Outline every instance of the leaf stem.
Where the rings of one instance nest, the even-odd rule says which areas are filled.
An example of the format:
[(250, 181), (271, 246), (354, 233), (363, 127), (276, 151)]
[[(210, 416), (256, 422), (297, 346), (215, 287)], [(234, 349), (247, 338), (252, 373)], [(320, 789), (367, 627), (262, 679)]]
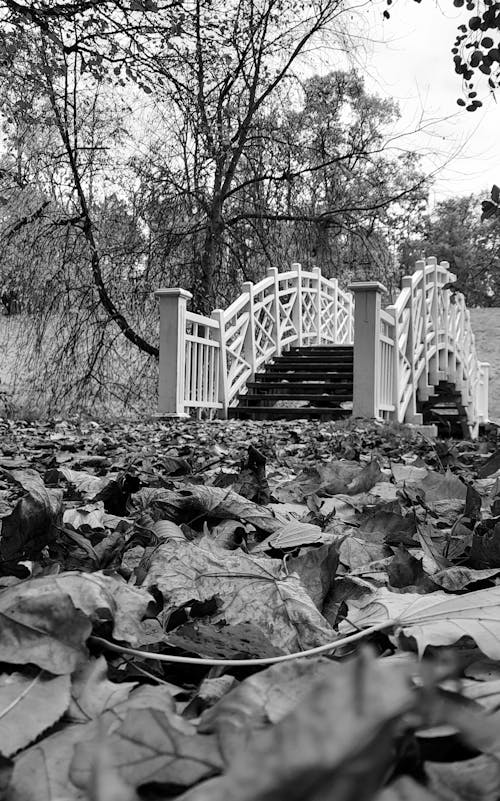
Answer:
[(271, 657), (243, 659), (228, 659), (197, 657), (189, 657), (161, 654), (131, 648), (114, 644), (103, 638), (96, 636), (89, 637), (91, 642), (104, 648), (115, 652), (140, 657), (144, 659), (153, 659), (159, 661), (186, 664), (214, 666), (233, 666), (238, 667), (268, 665), (313, 656), (332, 651), (394, 625), (396, 621), (388, 620), (377, 624), (366, 629), (328, 643), (303, 651)]

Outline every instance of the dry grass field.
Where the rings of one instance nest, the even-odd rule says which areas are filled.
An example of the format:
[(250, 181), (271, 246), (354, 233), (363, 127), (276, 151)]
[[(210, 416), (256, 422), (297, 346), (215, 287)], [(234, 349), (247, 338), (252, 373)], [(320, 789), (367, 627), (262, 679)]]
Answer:
[[(39, 403), (33, 395), (33, 373), (29, 376), (29, 370), (23, 368), (23, 355), (15, 341), (20, 329), (29, 322), (20, 315), (10, 319), (0, 314), (0, 397), (3, 390), (9, 389), (9, 396), (15, 395), (15, 405), (21, 414), (25, 406), (36, 414)], [(490, 363), (490, 384), (489, 399), (491, 419), (500, 421), (500, 308), (479, 308), (470, 310), (476, 341), (476, 346), (480, 359)], [(155, 405), (156, 399), (151, 397), (151, 406)], [(4, 410), (0, 402), (0, 416)], [(37, 369), (31, 364), (31, 370)]]
[(493, 308), (483, 308), (471, 309), (471, 319), (476, 341), (476, 347), (480, 360), (490, 362), (489, 395), (489, 418), (500, 422), (500, 308)]

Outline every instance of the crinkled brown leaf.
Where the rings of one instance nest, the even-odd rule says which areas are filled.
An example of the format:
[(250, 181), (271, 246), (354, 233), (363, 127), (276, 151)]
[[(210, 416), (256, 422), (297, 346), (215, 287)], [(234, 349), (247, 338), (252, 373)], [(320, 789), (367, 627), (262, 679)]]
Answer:
[(437, 541), (436, 532), (429, 520), (428, 522), (417, 525), (417, 536), (427, 560), (428, 570), (432, 569), (432, 573), (447, 569), (453, 566), (451, 561), (443, 555), (442, 550)]
[(204, 733), (216, 732), (226, 763), (230, 764), (233, 757), (244, 748), (252, 730), (277, 722), (294, 710), (298, 702), (304, 698), (315, 682), (330, 675), (338, 667), (329, 660), (322, 657), (275, 664), (247, 678), (232, 689), (210, 709), (202, 714), (197, 730)]
[[(118, 729), (106, 737), (106, 745), (113, 765), (125, 781), (136, 787), (150, 783), (180, 787), (189, 787), (203, 779), (221, 773), (223, 763), (215, 736), (198, 734), (192, 725), (173, 713), (167, 713), (153, 709), (142, 709), (129, 712)], [(88, 788), (92, 782), (92, 769), (99, 744), (90, 741), (77, 745), (70, 772), (71, 779), (77, 787)]]
[(477, 524), (473, 533), (469, 562), (471, 566), (478, 569), (482, 569), (500, 567), (500, 518), (489, 518)]
[(431, 471), (429, 471), (426, 477), (418, 483), (418, 488), (423, 491), (423, 497), (428, 505), (447, 499), (465, 499), (467, 495), (467, 485), (463, 482), (448, 469), (444, 475)]
[(339, 548), (342, 540), (331, 543), (326, 543), (317, 548), (302, 549), (298, 556), (292, 556), (287, 559), (287, 565), (290, 572), (296, 572), (317, 608), (321, 610), (324, 600), (334, 581), (339, 561)]
[(233, 625), (198, 623), (192, 622), (178, 627), (167, 635), (168, 644), (200, 656), (213, 658), (228, 659), (236, 659), (278, 656), (284, 652), (278, 648), (263, 634), (261, 629), (251, 623), (244, 623)]
[(90, 531), (104, 529), (104, 517), (105, 513), (102, 501), (99, 501), (86, 504), (82, 506), (75, 508), (66, 509), (63, 515), (63, 524), (76, 530), (80, 529)]
[(416, 593), (421, 594), (435, 590), (436, 586), (423, 570), (422, 564), (422, 560), (416, 558), (403, 546), (399, 546), (394, 555), (387, 568), (389, 585), (402, 591), (406, 591), (410, 590)]
[(83, 500), (91, 500), (113, 478), (109, 476), (105, 477), (94, 475), (84, 471), (74, 470), (68, 467), (64, 466), (52, 469), (45, 474), (45, 480), (51, 484), (56, 483), (61, 481), (66, 482), (72, 486)]
[(18, 559), (35, 554), (39, 554), (51, 538), (53, 524), (56, 520), (62, 508), (62, 491), (46, 488), (40, 475), (34, 470), (28, 470), (20, 471), (14, 470), (8, 475), (28, 493), (18, 500), (11, 514), (2, 518), (0, 538), (0, 563)]
[[(392, 621), (391, 627), (395, 630), (401, 630), (405, 635), (415, 638), (420, 656), (428, 645), (452, 645), (465, 635), (474, 639), (478, 647), (488, 656), (495, 659), (500, 659), (500, 585), (462, 595), (450, 595), (440, 592), (435, 592), (424, 596), (408, 594), (398, 595), (380, 587), (365, 605), (362, 598), (359, 603), (353, 602), (349, 610), (349, 620), (357, 626), (362, 628)], [(344, 633), (352, 632), (347, 623), (343, 625)]]
[(374, 801), (438, 801), (437, 797), (430, 792), (425, 786), (409, 776), (400, 776), (394, 781), (391, 784), (376, 795)]
[(225, 776), (197, 787), (182, 796), (182, 801), (259, 801), (266, 798), (275, 801), (325, 801), (332, 798), (341, 801), (354, 798), (362, 800), (371, 798), (382, 785), (393, 756), (395, 721), (411, 707), (413, 701), (407, 666), (391, 665), (366, 657), (357, 663), (350, 661), (337, 666), (330, 675), (318, 681), (292, 711), (273, 726), (257, 731), (249, 739), (245, 747), (235, 754)]
[[(9, 660), (16, 662), (14, 656), (17, 638), (31, 654), (33, 647), (42, 654), (31, 660), (54, 673), (66, 672), (67, 668), (54, 670), (45, 662), (39, 661), (43, 656), (43, 643), (36, 644), (39, 622), (41, 618), (40, 630), (50, 639), (62, 646), (67, 642), (73, 650), (78, 643), (77, 651), (82, 652), (81, 636), (90, 634), (90, 625), (81, 623), (82, 614), (75, 614), (75, 607), (92, 622), (109, 620), (113, 622), (113, 632), (116, 639), (139, 644), (141, 637), (140, 621), (145, 615), (152, 598), (146, 590), (128, 585), (122, 579), (99, 572), (91, 574), (71, 571), (57, 575), (35, 578), (4, 590), (0, 595), (0, 616), (6, 621), (5, 626), (0, 626), (0, 642), (7, 648), (7, 637), (11, 640)], [(71, 615), (75, 615), (75, 635), (71, 630)], [(72, 662), (71, 671), (76, 666), (76, 662)], [(78, 659), (74, 652), (72, 659)]]
[(288, 575), (280, 561), (246, 554), (241, 551), (222, 551), (205, 540), (198, 544), (176, 541), (167, 541), (158, 546), (150, 558), (148, 571), (145, 581), (145, 586), (157, 586), (164, 597), (167, 609), (181, 607), (192, 600), (207, 601), (213, 598), (219, 599), (220, 604), (212, 619), (213, 623), (224, 619), (228, 624), (252, 623), (261, 629), (274, 644), (286, 652), (303, 649), (322, 644), (335, 637), (335, 633), (319, 612), (296, 575)]
[(85, 723), (121, 703), (125, 702), (131, 692), (138, 685), (134, 682), (123, 682), (117, 683), (110, 681), (107, 677), (108, 669), (106, 659), (102, 656), (96, 659), (90, 659), (77, 670), (72, 677), (68, 717), (73, 722)]
[(340, 562), (350, 568), (351, 570), (363, 567), (376, 560), (380, 560), (392, 555), (392, 550), (386, 545), (377, 541), (373, 542), (353, 536), (349, 536), (344, 540), (340, 546), (339, 554)]
[(54, 801), (59, 798), (68, 801), (86, 801), (87, 795), (78, 790), (69, 778), (70, 763), (73, 757), (75, 745), (81, 742), (94, 741), (99, 737), (110, 734), (119, 727), (129, 712), (133, 710), (152, 709), (167, 712), (173, 710), (174, 702), (167, 688), (145, 686), (131, 693), (128, 698), (111, 709), (105, 711), (100, 717), (85, 724), (80, 723), (67, 726), (35, 744), (18, 755), (6, 801)]
[(0, 675), (0, 753), (7, 757), (26, 747), (61, 717), (68, 707), (70, 696), (70, 675), (52, 676), (46, 672), (39, 670), (35, 673), (29, 670), (26, 674), (14, 673)]
[(212, 520), (235, 519), (250, 523), (258, 529), (270, 534), (279, 529), (282, 525), (269, 510), (250, 501), (229, 489), (223, 489), (216, 487), (190, 484), (175, 490), (164, 489), (150, 490), (142, 490), (134, 495), (134, 504), (140, 508), (148, 508), (156, 515), (156, 519), (168, 519), (178, 523), (190, 523), (205, 517)]
[(500, 796), (500, 764), (497, 759), (486, 755), (482, 755), (474, 758), (457, 762), (428, 762), (423, 766), (428, 779), (428, 788), (439, 801), (497, 801)]
[(459, 565), (455, 565), (432, 574), (432, 582), (449, 592), (458, 592), (475, 583), (494, 579), (500, 572), (500, 567), (491, 569), (477, 570)]
[(383, 509), (379, 509), (372, 513), (363, 515), (358, 517), (359, 526), (356, 533), (356, 537), (364, 539), (368, 542), (373, 543), (385, 543), (392, 546), (403, 545), (409, 547), (417, 545), (415, 537), (416, 531), (416, 523), (412, 516), (404, 516), (397, 512), (389, 511)]
[(0, 592), (0, 652), (2, 661), (9, 663), (22, 664), (32, 663), (56, 675), (70, 673), (87, 657), (85, 643), (91, 632), (92, 627), (87, 615), (75, 607), (69, 595), (59, 590), (52, 582), (32, 579), (7, 588)]

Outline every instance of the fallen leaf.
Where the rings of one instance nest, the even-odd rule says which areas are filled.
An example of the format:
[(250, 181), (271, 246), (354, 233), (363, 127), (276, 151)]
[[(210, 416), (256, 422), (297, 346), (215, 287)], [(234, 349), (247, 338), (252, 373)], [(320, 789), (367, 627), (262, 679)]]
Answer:
[(105, 658), (102, 656), (96, 659), (91, 659), (76, 670), (72, 677), (70, 699), (68, 709), (68, 718), (74, 723), (78, 722), (85, 723), (126, 700), (133, 689), (138, 685), (134, 682), (111, 682), (107, 677), (108, 668)]
[(472, 542), (469, 560), (471, 566), (480, 569), (500, 567), (500, 518), (490, 518), (480, 522), (475, 526), (472, 538)]
[[(129, 712), (119, 727), (105, 738), (112, 764), (126, 782), (135, 787), (147, 784), (187, 787), (222, 771), (223, 765), (215, 736), (197, 734), (195, 727), (173, 713), (167, 713), (154, 709), (142, 709)], [(92, 769), (99, 743), (89, 742), (77, 744), (70, 771), (71, 780), (77, 787), (88, 788), (92, 782)]]
[(5, 801), (54, 801), (59, 798), (68, 801), (84, 801), (85, 795), (75, 787), (69, 776), (70, 764), (74, 754), (75, 745), (81, 742), (92, 741), (101, 736), (111, 734), (123, 721), (129, 712), (145, 709), (154, 709), (168, 712), (172, 709), (173, 699), (166, 688), (146, 686), (133, 691), (125, 701), (106, 711), (98, 718), (85, 724), (80, 723), (67, 726), (26, 749), (17, 756), (10, 786)]
[(498, 801), (500, 794), (500, 765), (497, 759), (486, 755), (482, 755), (471, 759), (451, 763), (426, 762), (424, 766), (425, 772), (428, 778), (428, 789), (435, 794), (440, 801)]
[(230, 765), (234, 756), (245, 747), (252, 730), (264, 727), (270, 723), (276, 723), (296, 708), (298, 702), (306, 696), (315, 682), (330, 675), (335, 668), (331, 661), (323, 657), (275, 664), (244, 680), (233, 688), (210, 709), (203, 713), (198, 724), (198, 731), (205, 733), (216, 732), (226, 764)]
[(467, 485), (465, 484), (448, 469), (444, 475), (431, 471), (429, 471), (424, 479), (419, 482), (418, 488), (422, 490), (425, 501), (428, 505), (447, 499), (465, 499), (467, 495)]
[[(500, 585), (462, 595), (447, 595), (441, 592), (430, 593), (425, 596), (409, 594), (398, 595), (380, 587), (365, 605), (362, 598), (359, 603), (351, 602), (349, 610), (349, 620), (358, 627), (362, 628), (388, 622), (388, 628), (402, 631), (406, 636), (413, 637), (416, 641), (420, 657), (429, 645), (452, 645), (464, 636), (472, 637), (483, 653), (493, 659), (500, 659)], [(351, 633), (353, 628), (346, 623), (341, 627), (345, 633)]]
[(335, 578), (339, 561), (339, 549), (341, 542), (326, 543), (317, 548), (311, 548), (303, 549), (298, 556), (289, 556), (286, 563), (289, 571), (297, 573), (301, 581), (317, 608), (321, 610), (324, 600), (330, 589)]
[(286, 523), (286, 524), (257, 545), (252, 551), (254, 554), (272, 549), (279, 550), (294, 550), (304, 545), (318, 544), (324, 541), (326, 538), (323, 534), (320, 527), (314, 524), (297, 521)]
[(77, 508), (66, 509), (63, 515), (63, 524), (72, 528), (76, 531), (80, 529), (88, 531), (99, 530), (104, 529), (104, 505), (101, 501), (86, 504)]
[(258, 627), (251, 623), (242, 623), (234, 625), (198, 623), (193, 622), (177, 627), (173, 632), (169, 632), (166, 638), (168, 644), (181, 649), (187, 652), (210, 658), (227, 659), (236, 659), (277, 656), (283, 653), (282, 649), (277, 648), (262, 632)]
[(0, 652), (5, 663), (24, 664), (32, 663), (56, 675), (71, 673), (87, 656), (85, 643), (91, 632), (92, 627), (88, 617), (75, 606), (67, 594), (59, 591), (50, 581), (42, 584), (33, 579), (0, 591)]
[(431, 793), (425, 786), (419, 783), (409, 776), (399, 776), (391, 784), (376, 795), (374, 801), (437, 801), (437, 797)]
[(213, 520), (236, 519), (250, 523), (258, 529), (270, 534), (283, 526), (265, 507), (257, 505), (229, 489), (222, 489), (217, 487), (190, 485), (177, 490), (160, 489), (156, 490), (142, 490), (135, 494), (133, 502), (141, 508), (149, 508), (157, 515), (157, 519), (168, 519), (178, 523), (182, 522), (189, 523), (196, 519), (206, 517)]
[(26, 747), (44, 731), (57, 722), (67, 709), (69, 702), (70, 676), (64, 675), (53, 677), (44, 671), (30, 672), (25, 674), (15, 673), (0, 675), (0, 717), (2, 724), (0, 728), (0, 753), (7, 757)]
[(326, 642), (335, 635), (330, 626), (318, 611), (297, 576), (287, 575), (280, 561), (246, 554), (240, 551), (222, 551), (206, 541), (197, 544), (167, 541), (158, 546), (150, 558), (148, 571), (144, 582), (147, 587), (157, 586), (165, 600), (167, 610), (184, 606), (194, 599), (203, 602), (214, 598), (220, 600), (220, 606), (211, 617), (213, 623), (224, 619), (228, 624), (253, 623), (279, 648), (287, 652), (312, 647)]
[(389, 665), (366, 656), (360, 661), (337, 664), (329, 676), (318, 680), (292, 711), (273, 726), (258, 730), (248, 739), (245, 748), (235, 754), (225, 775), (194, 788), (180, 798), (184, 801), (259, 801), (266, 798), (275, 801), (298, 801), (333, 798), (343, 801), (354, 798), (364, 801), (380, 789), (391, 761), (395, 723), (401, 715), (411, 707), (412, 697), (407, 667)]
[(422, 564), (422, 560), (414, 557), (404, 546), (400, 545), (387, 567), (388, 578), (390, 586), (401, 590), (407, 590), (410, 588), (417, 593), (422, 594), (436, 589), (436, 586), (423, 570)]
[(68, 482), (77, 492), (82, 499), (89, 501), (111, 480), (110, 477), (101, 477), (82, 471), (74, 470), (67, 467), (59, 467), (47, 471), (45, 475), (45, 481), (49, 484), (57, 484), (62, 480)]
[[(38, 555), (49, 541), (53, 533), (52, 528), (62, 508), (62, 494), (61, 490), (47, 489), (44, 485), (42, 479), (36, 471), (12, 471), (11, 476), (18, 476), (17, 480), (28, 493), (18, 500), (11, 514), (2, 518), (1, 523), (0, 550), (0, 563), (18, 560), (24, 556)], [(22, 479), (18, 477), (22, 474)]]
[(437, 585), (449, 592), (457, 592), (462, 590), (468, 586), (475, 583), (493, 579), (500, 573), (500, 568), (477, 570), (463, 566), (455, 565), (432, 574), (432, 581)]

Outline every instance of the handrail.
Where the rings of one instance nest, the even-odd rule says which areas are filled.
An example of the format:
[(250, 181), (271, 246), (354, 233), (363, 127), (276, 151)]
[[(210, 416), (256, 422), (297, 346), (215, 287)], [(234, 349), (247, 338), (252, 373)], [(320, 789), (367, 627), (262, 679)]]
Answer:
[(440, 381), (449, 381), (460, 391), (471, 435), (476, 437), (479, 424), (488, 421), (488, 364), (478, 361), (470, 318), (463, 295), (450, 289), (455, 279), (447, 264), (430, 257), (426, 262), (418, 260), (413, 274), (402, 278), (402, 288), (394, 303), (385, 309), (381, 308), (381, 296), (385, 289), (378, 281), (351, 284), (354, 295), (340, 288), (336, 279), (325, 278), (319, 269), (305, 270), (297, 262), (282, 273), (272, 267), (258, 283), (245, 282), (241, 295), (225, 310), (217, 309), (209, 317), (188, 311), (186, 305), (192, 295), (181, 289), (158, 289), (161, 309), (160, 328), (160, 410), (162, 414), (184, 416), (193, 411), (225, 417), (261, 366), (292, 346), (354, 344), (353, 415), (415, 423), (424, 422), (416, 404), (429, 398)]
[[(318, 267), (308, 272), (296, 263), (283, 273), (271, 267), (264, 278), (257, 283), (245, 282), (241, 295), (225, 310), (217, 309), (208, 317), (187, 311), (185, 303), (191, 294), (176, 290), (159, 290), (162, 320), (176, 319), (178, 323), (174, 333), (166, 321), (164, 327), (169, 336), (160, 334), (160, 371), (165, 377), (160, 394), (160, 409), (163, 414), (185, 415), (192, 409), (215, 411), (225, 418), (229, 407), (236, 404), (238, 395), (265, 362), (292, 346), (353, 343), (353, 299), (351, 294), (339, 288), (337, 280), (324, 277)], [(162, 356), (162, 343), (164, 353), (168, 350), (172, 354)]]
[[(379, 294), (385, 289), (381, 285), (353, 284), (351, 287), (361, 302), (373, 309), (371, 329), (356, 319), (356, 337), (354, 367), (354, 413), (366, 415), (368, 410), (375, 417), (410, 423), (423, 424), (422, 414), (417, 412), (417, 400), (424, 401), (434, 394), (434, 388), (441, 381), (451, 382), (460, 391), (471, 435), (476, 437), (479, 424), (488, 421), (488, 364), (478, 360), (469, 312), (463, 295), (449, 288), (457, 278), (449, 269), (449, 264), (431, 257), (425, 261), (417, 261), (414, 273), (402, 279), (402, 288), (395, 302), (384, 310), (380, 308)], [(360, 393), (359, 388), (365, 380), (366, 367), (356, 353), (361, 354), (371, 346), (378, 369), (374, 372), (371, 396)]]

